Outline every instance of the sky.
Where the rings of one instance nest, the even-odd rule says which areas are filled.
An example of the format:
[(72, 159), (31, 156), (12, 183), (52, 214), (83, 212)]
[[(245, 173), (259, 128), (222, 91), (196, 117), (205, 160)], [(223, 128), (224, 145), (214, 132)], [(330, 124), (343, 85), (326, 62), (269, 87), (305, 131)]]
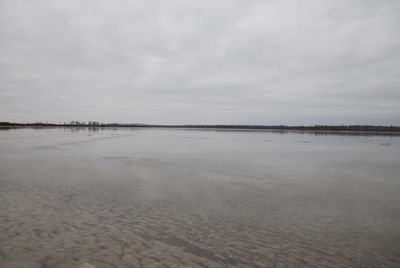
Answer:
[(363, 124), (400, 125), (400, 0), (262, 0), (200, 0), (148, 0), (144, 1), (126, 0), (103, 1), (99, 0), (0, 0), (0, 121), (23, 122), (68, 122), (72, 120), (131, 123), (184, 124), (287, 124), (291, 125), (336, 124)]

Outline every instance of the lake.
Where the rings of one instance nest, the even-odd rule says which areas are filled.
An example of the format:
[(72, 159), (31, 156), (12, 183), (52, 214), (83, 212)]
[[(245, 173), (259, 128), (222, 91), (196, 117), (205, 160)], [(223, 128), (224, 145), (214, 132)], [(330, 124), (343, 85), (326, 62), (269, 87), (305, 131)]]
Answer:
[(126, 129), (49, 128), (45, 129), (0, 129), (0, 267), (36, 268), (115, 267), (400, 267), (400, 136), (335, 135), (327, 133), (307, 133), (285, 132), (138, 128)]

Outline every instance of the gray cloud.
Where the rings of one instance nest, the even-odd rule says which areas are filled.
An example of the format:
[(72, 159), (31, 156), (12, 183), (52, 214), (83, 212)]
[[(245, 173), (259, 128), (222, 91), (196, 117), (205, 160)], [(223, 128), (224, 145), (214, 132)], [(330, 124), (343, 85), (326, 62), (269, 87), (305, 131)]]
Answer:
[(400, 27), (400, 2), (396, 0), (372, 1), (365, 0), (321, 1), (314, 0), (300, 1), (184, 1), (101, 1), (97, 0), (79, 1), (36, 1), (0, 0), (0, 121), (49, 121), (92, 120), (117, 122), (188, 123), (290, 124), (341, 123), (400, 124), (400, 36), (397, 31)]

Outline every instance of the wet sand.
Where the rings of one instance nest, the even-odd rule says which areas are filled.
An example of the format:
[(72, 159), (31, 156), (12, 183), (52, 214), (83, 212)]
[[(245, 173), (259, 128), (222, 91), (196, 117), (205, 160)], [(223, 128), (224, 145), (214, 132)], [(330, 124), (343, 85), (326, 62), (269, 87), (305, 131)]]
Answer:
[(317, 136), (292, 133), (285, 135), (275, 133), (166, 130), (106, 130), (93, 132), (52, 129), (43, 130), (19, 129), (0, 131), (0, 267), (59, 267), (63, 268), (88, 267), (237, 267), (399, 267), (400, 261), (400, 137), (385, 137)]

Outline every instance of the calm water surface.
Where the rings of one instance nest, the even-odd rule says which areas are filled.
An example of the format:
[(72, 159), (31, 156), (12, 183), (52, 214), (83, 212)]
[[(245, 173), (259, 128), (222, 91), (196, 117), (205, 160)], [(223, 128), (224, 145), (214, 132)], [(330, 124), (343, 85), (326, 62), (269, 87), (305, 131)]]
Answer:
[(74, 129), (19, 129), (15, 130), (0, 130), (0, 267), (24, 268), (127, 267), (400, 267), (400, 137), (374, 136), (347, 136), (268, 132), (148, 129), (127, 129), (94, 131)]

